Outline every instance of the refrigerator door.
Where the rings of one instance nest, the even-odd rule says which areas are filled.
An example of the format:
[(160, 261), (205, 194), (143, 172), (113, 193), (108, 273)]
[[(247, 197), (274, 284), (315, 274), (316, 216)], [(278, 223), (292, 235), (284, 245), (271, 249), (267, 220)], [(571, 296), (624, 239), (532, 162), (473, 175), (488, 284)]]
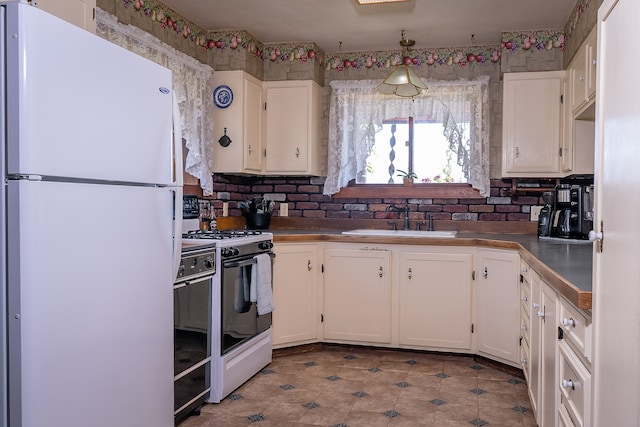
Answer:
[(172, 185), (176, 180), (172, 144), (172, 76), (171, 71), (27, 4), (6, 4), (7, 12), (6, 30), (7, 84), (9, 107), (7, 113), (8, 137), (8, 174), (26, 174)]
[(60, 426), (125, 427), (168, 427), (173, 425), (173, 284), (171, 220), (175, 192), (169, 188), (48, 182), (10, 181), (8, 185), (8, 306), (10, 425), (25, 427)]

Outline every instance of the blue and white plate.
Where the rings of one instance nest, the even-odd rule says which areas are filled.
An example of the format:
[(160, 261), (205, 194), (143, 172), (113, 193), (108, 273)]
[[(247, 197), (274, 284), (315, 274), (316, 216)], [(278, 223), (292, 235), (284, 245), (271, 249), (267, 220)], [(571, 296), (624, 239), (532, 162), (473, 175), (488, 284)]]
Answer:
[(225, 85), (221, 85), (216, 87), (213, 93), (213, 101), (216, 106), (220, 108), (226, 108), (230, 106), (233, 100), (233, 94), (232, 89)]

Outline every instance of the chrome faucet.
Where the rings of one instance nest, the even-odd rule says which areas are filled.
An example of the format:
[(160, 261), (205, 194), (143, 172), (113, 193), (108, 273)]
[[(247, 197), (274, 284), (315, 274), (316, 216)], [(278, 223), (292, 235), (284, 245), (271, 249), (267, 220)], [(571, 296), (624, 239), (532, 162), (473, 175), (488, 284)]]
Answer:
[(391, 204), (387, 209), (387, 211), (392, 211), (402, 213), (404, 213), (403, 230), (408, 230), (410, 229), (409, 224), (409, 207), (406, 203), (404, 207), (399, 207), (395, 204)]

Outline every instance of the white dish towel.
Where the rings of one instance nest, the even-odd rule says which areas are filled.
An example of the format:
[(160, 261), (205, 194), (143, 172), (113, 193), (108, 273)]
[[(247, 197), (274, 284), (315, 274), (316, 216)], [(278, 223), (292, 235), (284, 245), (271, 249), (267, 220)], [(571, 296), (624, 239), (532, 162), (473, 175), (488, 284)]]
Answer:
[(252, 302), (257, 302), (257, 307), (258, 315), (263, 315), (272, 312), (274, 308), (272, 286), (272, 277), (271, 258), (269, 254), (260, 254), (253, 257), (256, 261), (252, 269), (251, 283), (250, 288), (250, 298)]

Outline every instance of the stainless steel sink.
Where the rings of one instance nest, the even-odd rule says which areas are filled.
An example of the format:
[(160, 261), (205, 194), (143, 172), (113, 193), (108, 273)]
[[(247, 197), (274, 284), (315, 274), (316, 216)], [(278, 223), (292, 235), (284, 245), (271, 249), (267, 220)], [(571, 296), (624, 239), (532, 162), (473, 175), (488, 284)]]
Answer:
[(344, 231), (340, 234), (346, 235), (361, 236), (376, 236), (399, 237), (412, 237), (435, 238), (454, 238), (458, 232), (454, 231), (439, 231), (417, 230), (395, 230), (373, 229), (354, 229), (356, 230)]

